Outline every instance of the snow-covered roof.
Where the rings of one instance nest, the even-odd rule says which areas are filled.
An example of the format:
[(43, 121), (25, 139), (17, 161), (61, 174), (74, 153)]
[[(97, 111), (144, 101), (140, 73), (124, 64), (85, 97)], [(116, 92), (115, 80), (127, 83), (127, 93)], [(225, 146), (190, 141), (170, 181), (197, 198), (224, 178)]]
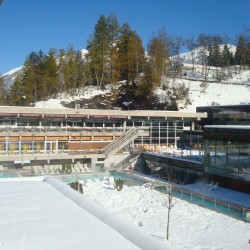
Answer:
[(84, 250), (103, 249), (113, 250), (122, 249), (126, 250), (149, 249), (166, 249), (166, 243), (161, 242), (140, 231), (135, 227), (104, 209), (92, 201), (85, 198), (65, 184), (50, 177), (40, 177), (36, 178), (13, 178), (0, 180), (0, 198), (1, 202), (0, 211), (0, 246), (7, 250), (14, 249), (36, 250), (75, 249), (86, 249)]

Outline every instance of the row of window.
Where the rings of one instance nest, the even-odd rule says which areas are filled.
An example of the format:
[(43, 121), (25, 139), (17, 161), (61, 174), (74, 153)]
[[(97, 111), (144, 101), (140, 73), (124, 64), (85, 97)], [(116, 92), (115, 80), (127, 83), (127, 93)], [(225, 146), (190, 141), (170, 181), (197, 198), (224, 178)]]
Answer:
[(0, 126), (43, 126), (78, 126), (83, 127), (83, 124), (88, 127), (114, 127), (112, 126), (118, 127), (122, 127), (125, 120), (128, 127), (129, 126), (160, 126), (174, 126), (172, 127), (178, 126), (182, 127), (185, 126), (189, 126), (191, 122), (185, 121), (176, 121), (154, 120), (137, 120), (131, 119), (133, 120), (117, 119), (80, 119), (74, 118), (76, 119), (52, 118), (42, 118), (44, 119), (36, 118), (27, 118), (29, 117), (21, 118), (6, 118), (0, 118)]

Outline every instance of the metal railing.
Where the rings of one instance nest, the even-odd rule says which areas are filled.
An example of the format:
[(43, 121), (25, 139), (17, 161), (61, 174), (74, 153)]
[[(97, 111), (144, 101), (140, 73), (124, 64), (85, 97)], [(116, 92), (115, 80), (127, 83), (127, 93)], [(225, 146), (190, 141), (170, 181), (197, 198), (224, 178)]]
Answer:
[[(212, 197), (183, 188), (178, 187), (173, 185), (172, 190), (174, 196), (181, 199), (212, 210), (217, 212), (222, 213), (234, 218), (250, 223), (250, 208), (241, 206), (233, 203), (216, 198)], [(165, 187), (163, 183), (162, 186), (159, 186), (155, 188), (163, 193), (165, 190)]]
[(107, 154), (111, 154), (115, 151), (118, 151), (119, 149), (124, 143), (129, 142), (134, 139), (134, 137), (138, 132), (139, 131), (135, 128), (131, 128), (131, 129), (127, 131), (120, 137), (115, 141), (106, 146), (103, 150), (103, 153)]
[[(237, 204), (212, 197), (186, 189), (187, 188), (179, 187), (172, 183), (172, 192), (173, 196), (189, 202), (211, 210), (215, 211), (245, 222), (250, 223), (250, 207), (245, 207)], [(168, 181), (164, 180), (158, 180), (163, 177), (156, 178), (152, 177), (149, 181), (148, 175), (145, 179), (143, 176), (135, 174), (131, 171), (128, 175), (133, 176), (137, 179), (142, 181), (151, 183), (151, 187), (163, 193), (166, 193)]]

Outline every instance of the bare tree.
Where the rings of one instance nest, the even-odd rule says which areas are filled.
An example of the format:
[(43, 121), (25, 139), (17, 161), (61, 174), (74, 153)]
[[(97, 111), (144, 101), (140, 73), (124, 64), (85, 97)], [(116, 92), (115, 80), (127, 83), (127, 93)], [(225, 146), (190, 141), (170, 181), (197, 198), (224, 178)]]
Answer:
[[(164, 191), (159, 197), (157, 194), (157, 198), (161, 201), (163, 205), (167, 207), (167, 221), (166, 238), (169, 242), (170, 230), (170, 219), (171, 211), (175, 204), (173, 197), (174, 197), (173, 192), (173, 183), (176, 183), (177, 181), (175, 174), (173, 172), (172, 168), (168, 168), (167, 173), (166, 171), (167, 177), (166, 175), (167, 181), (164, 185), (163, 183)], [(154, 194), (156, 195), (155, 191), (153, 189), (155, 185), (155, 183), (152, 183), (151, 185), (151, 189)]]
[(193, 76), (194, 72), (194, 67), (195, 61), (194, 57), (195, 51), (194, 51), (198, 46), (194, 39), (195, 38), (189, 38), (191, 39), (187, 39), (186, 42), (186, 46), (191, 53), (192, 69), (191, 73)]
[(179, 57), (181, 47), (183, 43), (182, 38), (175, 36), (174, 37), (173, 35), (168, 37), (168, 45), (167, 43), (168, 50), (170, 54), (171, 62), (173, 69), (175, 75), (177, 75), (179, 67), (181, 64), (181, 60), (180, 55)]
[(169, 242), (169, 238), (170, 220), (170, 216), (171, 210), (174, 206), (173, 199), (173, 184), (172, 184), (175, 179), (175, 175), (174, 175), (172, 170), (169, 167), (168, 172), (168, 182), (165, 186), (165, 190), (167, 197), (166, 197), (167, 215), (167, 227), (166, 238)]

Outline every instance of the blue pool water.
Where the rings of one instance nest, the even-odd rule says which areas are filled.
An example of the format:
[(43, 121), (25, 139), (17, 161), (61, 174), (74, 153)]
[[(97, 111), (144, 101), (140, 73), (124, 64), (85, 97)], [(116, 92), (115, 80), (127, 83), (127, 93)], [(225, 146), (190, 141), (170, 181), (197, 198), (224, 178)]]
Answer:
[[(210, 197), (203, 196), (200, 194), (193, 193), (190, 191), (182, 189), (178, 189), (178, 190), (173, 189), (172, 193), (174, 194), (172, 195), (181, 199), (195, 204), (215, 211), (221, 213), (226, 214), (237, 219), (243, 220), (250, 223), (250, 219), (246, 216), (246, 212), (250, 212), (250, 209), (245, 208), (229, 203)], [(156, 187), (157, 190), (161, 192), (165, 193), (165, 187)]]
[(0, 178), (7, 178), (16, 177), (18, 176), (14, 173), (6, 172), (0, 172)]
[(142, 179), (127, 175), (128, 174), (118, 172), (116, 171), (111, 171), (107, 173), (102, 173), (86, 175), (76, 175), (59, 177), (58, 179), (59, 179), (64, 182), (68, 183), (81, 180), (86, 181), (89, 179), (93, 181), (97, 179), (101, 181), (108, 177), (112, 177), (115, 179), (120, 179), (124, 180), (126, 184), (135, 184), (139, 185), (144, 183), (147, 181), (142, 180)]

